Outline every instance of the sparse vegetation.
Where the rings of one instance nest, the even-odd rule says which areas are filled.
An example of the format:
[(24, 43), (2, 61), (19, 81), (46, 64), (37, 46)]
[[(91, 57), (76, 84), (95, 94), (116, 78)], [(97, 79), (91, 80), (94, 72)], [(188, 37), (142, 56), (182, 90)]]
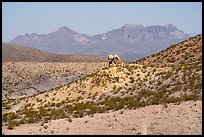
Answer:
[[(176, 46), (181, 44), (177, 44), (164, 51), (153, 56), (155, 59), (156, 64), (153, 64), (154, 67), (148, 67), (145, 65), (140, 65), (133, 63), (126, 63), (125, 66), (117, 69), (117, 77), (111, 75), (110, 68), (102, 69), (103, 70), (91, 74), (84, 77), (79, 80), (72, 81), (71, 83), (51, 89), (45, 93), (37, 94), (29, 97), (18, 99), (9, 99), (2, 102), (4, 111), (5, 110), (9, 112), (2, 115), (2, 121), (8, 124), (8, 128), (13, 129), (14, 127), (24, 123), (33, 123), (42, 121), (47, 122), (56, 119), (67, 118), (67, 121), (72, 122), (71, 117), (83, 117), (87, 115), (93, 116), (93, 114), (107, 112), (111, 110), (116, 111), (122, 109), (135, 109), (151, 105), (163, 104), (165, 107), (169, 103), (173, 103), (178, 104), (183, 101), (195, 100), (202, 100), (202, 66), (200, 53), (193, 60), (185, 60), (181, 65), (179, 60), (183, 59), (180, 52), (175, 52), (181, 50)], [(14, 112), (9, 111), (15, 106), (20, 104), (23, 104), (18, 111)], [(146, 60), (150, 61), (152, 57), (149, 57), (139, 61), (141, 62)], [(162, 62), (157, 67), (157, 64), (159, 59)], [(186, 50), (190, 47), (195, 48), (187, 44)], [(167, 67), (161, 66), (164, 62), (161, 60), (165, 60), (164, 63)], [(173, 56), (173, 53), (179, 56), (180, 58)], [(170, 59), (167, 64), (167, 60), (164, 56)], [(59, 69), (54, 72), (59, 73)], [(4, 77), (6, 82), (8, 78)], [(170, 68), (169, 64), (173, 65)]]

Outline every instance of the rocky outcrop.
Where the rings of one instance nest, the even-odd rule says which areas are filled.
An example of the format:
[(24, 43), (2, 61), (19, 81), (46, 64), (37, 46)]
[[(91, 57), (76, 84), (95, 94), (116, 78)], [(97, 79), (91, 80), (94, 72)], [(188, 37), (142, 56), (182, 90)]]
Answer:
[(110, 77), (116, 78), (117, 76), (119, 78), (120, 77), (125, 73), (121, 72), (119, 73), (120, 68), (124, 66), (124, 63), (117, 54), (113, 55), (110, 54), (108, 57), (109, 64), (109, 68), (106, 73), (110, 75)]
[(109, 55), (108, 57), (109, 65), (111, 67), (117, 67), (122, 66), (125, 64), (123, 62), (117, 54), (113, 55)]

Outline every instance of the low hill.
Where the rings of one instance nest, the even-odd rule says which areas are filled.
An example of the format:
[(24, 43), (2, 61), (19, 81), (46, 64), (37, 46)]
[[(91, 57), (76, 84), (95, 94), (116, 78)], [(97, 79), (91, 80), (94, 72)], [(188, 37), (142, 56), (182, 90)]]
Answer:
[(47, 52), (42, 51), (37, 49), (24, 46), (17, 45), (11, 44), (2, 44), (2, 61), (5, 62), (20, 62), (26, 61), (45, 62), (101, 62), (106, 61), (106, 59), (101, 57), (95, 56), (84, 55), (74, 54), (65, 55), (63, 54), (51, 54)]

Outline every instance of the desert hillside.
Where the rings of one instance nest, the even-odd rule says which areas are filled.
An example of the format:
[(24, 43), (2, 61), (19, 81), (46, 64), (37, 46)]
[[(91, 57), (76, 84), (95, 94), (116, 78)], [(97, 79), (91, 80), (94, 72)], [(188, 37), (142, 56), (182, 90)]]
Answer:
[(173, 45), (166, 49), (160, 52), (153, 55), (149, 56), (145, 58), (139, 59), (141, 60), (136, 61), (136, 63), (149, 66), (156, 66), (161, 67), (170, 66), (174, 66), (182, 64), (188, 64), (196, 62), (201, 62), (202, 56), (202, 35), (200, 34), (196, 36), (195, 36), (183, 41)]
[(106, 61), (106, 59), (102, 57), (92, 56), (76, 54), (51, 54), (47, 52), (41, 51), (41, 50), (29, 47), (17, 45), (11, 44), (2, 44), (2, 61), (5, 62), (21, 62), (25, 61), (34, 62), (99, 62)]
[(58, 87), (62, 85), (67, 84), (73, 81), (81, 78), (87, 75), (97, 71), (101, 69), (103, 67), (107, 65), (107, 63), (105, 62), (50, 62), (36, 62), (30, 61), (32, 62), (3, 62), (2, 65), (2, 100), (11, 98), (16, 97), (30, 96), (38, 93), (45, 92), (53, 88)]
[(168, 48), (168, 49), (157, 54), (158, 57), (166, 60), (166, 55), (171, 55), (173, 58), (177, 53), (178, 49), (185, 46), (190, 40), (191, 46), (182, 50), (182, 54), (190, 55), (189, 48), (198, 53), (194, 58), (189, 61), (183, 56), (179, 56), (179, 60), (187, 60), (182, 63), (174, 62), (166, 62), (166, 66), (163, 66), (163, 62), (156, 62), (152, 67), (150, 59), (148, 63), (141, 64), (141, 62), (135, 63), (124, 63), (124, 65), (118, 66), (103, 67), (99, 70), (84, 77), (67, 84), (54, 88), (42, 93), (36, 94), (32, 96), (13, 99), (10, 99), (3, 101), (3, 116), (2, 114), (3, 125), (11, 129), (21, 124), (29, 123), (42, 122), (40, 121), (49, 122), (50, 120), (65, 119), (82, 118), (86, 116), (91, 116), (97, 113), (103, 113), (125, 109), (136, 110), (145, 107), (155, 105), (162, 105), (166, 107), (169, 104), (179, 105), (180, 103), (188, 101), (202, 101), (202, 64), (201, 60), (202, 54), (199, 46), (195, 49), (194, 46), (195, 45), (200, 45), (202, 40), (201, 34), (195, 37), (179, 43), (172, 47)]

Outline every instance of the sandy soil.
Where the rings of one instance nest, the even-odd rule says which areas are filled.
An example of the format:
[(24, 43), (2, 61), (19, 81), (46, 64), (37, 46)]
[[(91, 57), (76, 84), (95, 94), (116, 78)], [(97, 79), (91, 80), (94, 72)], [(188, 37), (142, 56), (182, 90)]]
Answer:
[(164, 105), (157, 105), (149, 106), (142, 108), (134, 110), (120, 110), (113, 112), (106, 113), (100, 114), (95, 114), (91, 117), (92, 116), (86, 116), (82, 118), (72, 118), (72, 122), (69, 122), (67, 119), (53, 120), (43, 125), (40, 123), (30, 124), (26, 124), (16, 127), (12, 130), (8, 130), (4, 126), (2, 134), (14, 134), (43, 134), (41, 135), (48, 134), (59, 134), (63, 135), (68, 134), (66, 135), (75, 134), (93, 134), (97, 135), (104, 134), (106, 135), (111, 134), (127, 134), (125, 135), (132, 134), (130, 135), (137, 134), (149, 134), (153, 135), (162, 134), (171, 134), (175, 135), (176, 134), (189, 135), (193, 134), (198, 135), (196, 134), (202, 135), (202, 101), (187, 101), (189, 102), (184, 102), (179, 105), (168, 104), (166, 108)]

